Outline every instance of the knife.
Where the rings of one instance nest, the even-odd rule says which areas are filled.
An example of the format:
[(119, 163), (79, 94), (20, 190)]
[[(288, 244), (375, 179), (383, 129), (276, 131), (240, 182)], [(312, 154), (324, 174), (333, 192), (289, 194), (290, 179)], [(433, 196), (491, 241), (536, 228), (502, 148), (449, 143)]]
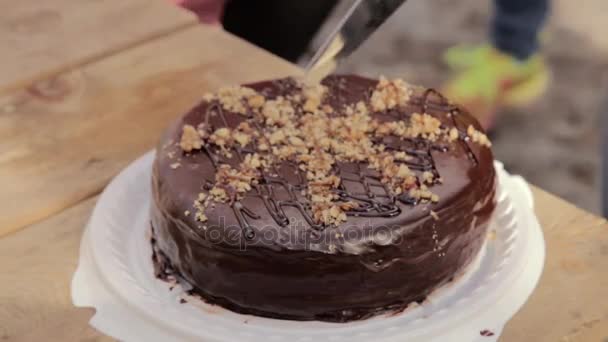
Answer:
[(347, 9), (344, 15), (333, 29), (307, 64), (306, 69), (306, 78), (310, 81), (319, 81), (326, 76), (334, 71), (339, 64), (340, 64), (366, 41), (406, 0), (354, 0), (352, 4)]

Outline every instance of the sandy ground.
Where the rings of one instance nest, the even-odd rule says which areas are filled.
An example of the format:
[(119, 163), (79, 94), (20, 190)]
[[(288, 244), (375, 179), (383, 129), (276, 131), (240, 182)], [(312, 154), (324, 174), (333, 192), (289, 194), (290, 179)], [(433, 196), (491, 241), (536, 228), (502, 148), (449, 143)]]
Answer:
[[(496, 158), (504, 162), (510, 172), (522, 174), (528, 181), (562, 197), (588, 210), (600, 213), (600, 114), (603, 103), (608, 105), (608, 27), (604, 21), (608, 16), (608, 2), (601, 0), (587, 0), (583, 2), (561, 0), (553, 2), (553, 11), (547, 26), (547, 36), (543, 50), (552, 69), (553, 77), (548, 93), (536, 103), (525, 109), (511, 109), (501, 111), (493, 139)], [(485, 41), (493, 2), (478, 0), (410, 0), (386, 23), (385, 27), (374, 36), (352, 57), (350, 70), (365, 74), (403, 77), (411, 82), (438, 88), (448, 74), (440, 59), (441, 53), (448, 47), (458, 43), (476, 43)]]

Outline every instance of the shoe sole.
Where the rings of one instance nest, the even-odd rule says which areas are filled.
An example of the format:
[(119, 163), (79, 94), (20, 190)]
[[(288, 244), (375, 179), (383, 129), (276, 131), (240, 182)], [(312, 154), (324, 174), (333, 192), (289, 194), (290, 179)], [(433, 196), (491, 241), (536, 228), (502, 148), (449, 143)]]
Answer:
[(544, 71), (515, 86), (507, 91), (502, 97), (501, 102), (500, 100), (501, 105), (511, 107), (519, 107), (528, 105), (532, 103), (541, 96), (546, 93), (551, 76), (548, 71)]

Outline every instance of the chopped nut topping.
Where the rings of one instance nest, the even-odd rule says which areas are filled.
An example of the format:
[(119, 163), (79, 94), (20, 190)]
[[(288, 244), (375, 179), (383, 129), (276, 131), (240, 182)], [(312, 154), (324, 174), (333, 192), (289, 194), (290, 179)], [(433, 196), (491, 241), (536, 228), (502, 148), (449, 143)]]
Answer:
[(195, 215), (195, 219), (200, 222), (206, 222), (208, 219), (206, 215), (201, 212), (196, 212)]
[(397, 177), (404, 178), (412, 174), (409, 168), (404, 164), (400, 164), (398, 167), (398, 169), (396, 175)]
[(258, 145), (258, 150), (263, 151), (267, 151), (269, 150), (269, 146), (267, 142), (265, 141), (260, 141)]
[[(200, 222), (204, 222), (208, 219), (207, 218), (204, 213), (206, 207), (208, 203), (207, 199), (207, 195), (203, 193), (199, 193), (198, 198), (194, 201), (193, 206), (196, 210), (195, 215), (195, 219)], [(185, 211), (187, 212), (186, 216), (190, 215), (189, 214), (189, 211)]]
[(216, 202), (224, 203), (228, 201), (228, 195), (224, 189), (216, 187), (215, 187), (210, 190), (210, 194)]
[(303, 110), (309, 112), (316, 112), (321, 104), (324, 95), (328, 88), (320, 84), (315, 84), (311, 85), (307, 84), (302, 87), (302, 94), (306, 100), (303, 107)]
[(374, 111), (380, 111), (389, 110), (399, 106), (403, 106), (407, 104), (410, 98), (412, 91), (408, 85), (403, 80), (397, 79), (390, 81), (384, 77), (380, 77), (378, 84), (371, 97), (371, 106)]
[(435, 211), (431, 210), (430, 213), (430, 214), (433, 218), (433, 219), (437, 221), (439, 220), (439, 216), (438, 215)]
[(316, 222), (323, 223), (330, 225), (337, 225), (343, 222), (347, 219), (346, 213), (337, 205), (332, 205), (325, 203), (313, 203), (313, 217)]
[(459, 133), (457, 128), (453, 127), (452, 127), (449, 132), (449, 141), (452, 142), (458, 139), (459, 137)]
[(331, 106), (327, 105), (323, 105), (322, 108), (323, 112), (327, 114), (330, 114), (334, 112), (333, 108)]
[(259, 173), (255, 168), (247, 167), (255, 163), (253, 158), (241, 165), (240, 170), (236, 170), (225, 164), (219, 166), (215, 176), (216, 180), (215, 186), (210, 190), (209, 195), (211, 195), (216, 202), (232, 202), (241, 199), (246, 192), (252, 189), (251, 185), (256, 183)]
[(243, 146), (243, 147), (247, 145), (251, 140), (251, 136), (241, 132), (236, 131), (236, 132), (233, 133), (233, 137), (235, 141), (239, 143), (239, 145)]
[(261, 95), (254, 95), (250, 97), (249, 96), (248, 102), (249, 106), (250, 106), (255, 109), (261, 108), (263, 106), (265, 102), (265, 98)]
[(269, 139), (270, 144), (275, 145), (282, 142), (286, 139), (286, 135), (285, 135), (284, 131), (279, 129), (279, 130), (274, 131), (273, 133), (268, 136), (268, 141)]
[(418, 188), (414, 188), (409, 191), (409, 195), (412, 197), (422, 201), (422, 202), (426, 202), (430, 201), (433, 202), (437, 202), (439, 201), (439, 197), (428, 190), (428, 188), (423, 184)]
[[(277, 172), (273, 167), (285, 160), (293, 162), (307, 183), (299, 192), (309, 200), (312, 219), (319, 224), (338, 225), (346, 221), (348, 212), (358, 207), (358, 202), (347, 202), (341, 194), (343, 185), (338, 166), (344, 162), (365, 162), (391, 195), (408, 198), (413, 203), (437, 203), (440, 197), (429, 188), (442, 181), (437, 171), (418, 172), (415, 167), (421, 157), (416, 152), (395, 150), (394, 141), (433, 142), (439, 140), (453, 142), (459, 139), (461, 133), (457, 128), (441, 122), (437, 117), (427, 113), (415, 113), (393, 121), (381, 119), (371, 114), (409, 106), (414, 89), (402, 80), (388, 80), (382, 76), (368, 101), (361, 101), (334, 108), (325, 103), (326, 87), (322, 85), (299, 84), (300, 91), (270, 99), (250, 88), (244, 87), (224, 87), (216, 94), (205, 94), (204, 101), (218, 101), (223, 109), (246, 116), (235, 128), (217, 127), (202, 123), (196, 127), (184, 125), (180, 145), (185, 152), (201, 149), (204, 143), (217, 145), (225, 157), (232, 158), (234, 151), (241, 162), (237, 165), (220, 164), (217, 168), (215, 182), (208, 193), (201, 193), (194, 203), (195, 217), (200, 222), (206, 222), (205, 210), (216, 203), (233, 203), (240, 200), (261, 181), (263, 172)], [(489, 147), (490, 143), (486, 135), (469, 126), (466, 132), (471, 141)], [(439, 216), (431, 210), (430, 214), (435, 220)], [(177, 168), (180, 163), (173, 163), (170, 167)], [(337, 110), (344, 115), (334, 115)]]
[(199, 134), (195, 128), (191, 125), (187, 124), (183, 126), (181, 139), (180, 142), (180, 146), (184, 151), (189, 152), (195, 149), (201, 149), (203, 142)]
[(242, 164), (242, 168), (247, 169), (257, 169), (263, 166), (264, 163), (259, 154), (255, 153), (253, 154), (247, 154)]
[(431, 185), (429, 184), (433, 184), (434, 180), (434, 176), (432, 172), (426, 171), (422, 173), (422, 178), (424, 182), (425, 183)]
[(224, 109), (243, 115), (247, 113), (247, 109), (244, 104), (244, 100), (257, 96), (257, 93), (253, 89), (245, 87), (239, 86), (232, 86), (230, 87), (226, 87), (220, 88), (217, 96)]
[(404, 152), (398, 152), (394, 154), (394, 159), (398, 161), (408, 161), (413, 159), (412, 157), (408, 155)]
[(367, 105), (362, 101), (358, 101), (355, 107), (355, 110), (358, 114), (363, 115), (368, 115), (368, 110)]
[(232, 139), (231, 134), (231, 130), (228, 128), (223, 127), (216, 130), (209, 138), (210, 141), (215, 144), (221, 147), (225, 147), (232, 143)]
[(426, 113), (422, 114), (415, 113), (411, 115), (410, 120), (411, 129), (410, 133), (410, 137), (416, 137), (421, 136), (430, 140), (433, 141), (433, 136), (438, 136), (441, 132), (440, 128), (441, 122), (437, 119)]
[(254, 132), (254, 131), (247, 121), (243, 121), (238, 125), (236, 130), (248, 134), (253, 134)]
[(467, 130), (467, 134), (471, 139), (474, 142), (487, 147), (491, 147), (491, 143), (486, 134), (483, 133), (477, 130), (471, 125), (470, 124)]
[(283, 126), (287, 124), (292, 121), (292, 118), (295, 113), (295, 111), (291, 103), (281, 96), (280, 96), (273, 100), (266, 101), (262, 109), (262, 115), (265, 117), (267, 125), (275, 125)]
[(178, 162), (177, 162), (175, 163), (170, 164), (170, 168), (172, 169), (176, 169), (182, 165)]

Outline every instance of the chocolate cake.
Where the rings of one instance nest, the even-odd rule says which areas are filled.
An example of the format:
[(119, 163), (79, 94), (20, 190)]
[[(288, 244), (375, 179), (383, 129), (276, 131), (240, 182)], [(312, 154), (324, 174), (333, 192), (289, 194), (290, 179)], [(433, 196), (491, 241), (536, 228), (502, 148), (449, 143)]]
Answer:
[(414, 302), (422, 303), (432, 291), (454, 279), (480, 251), (493, 210), (496, 181), (490, 142), (474, 118), (433, 90), (412, 86), (400, 80), (374, 80), (353, 75), (329, 76), (316, 86), (290, 78), (223, 88), (216, 93), (203, 95), (203, 101), (175, 122), (161, 139), (153, 169), (152, 239), (157, 277), (174, 277), (192, 285), (191, 294), (236, 312), (282, 319), (344, 322), (402, 310)]

